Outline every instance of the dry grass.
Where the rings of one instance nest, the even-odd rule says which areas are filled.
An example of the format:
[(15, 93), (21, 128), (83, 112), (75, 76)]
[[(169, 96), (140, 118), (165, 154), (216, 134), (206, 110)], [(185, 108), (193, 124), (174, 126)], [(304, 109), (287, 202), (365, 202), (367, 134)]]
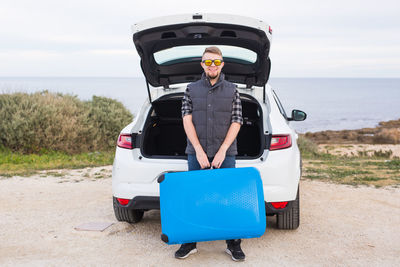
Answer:
[(374, 144), (345, 144), (347, 145), (341, 144), (319, 144), (318, 147), (318, 153), (324, 153), (331, 154), (336, 156), (353, 157), (367, 157), (384, 158), (388, 159), (398, 157), (400, 158), (400, 145), (386, 144), (382, 144), (378, 145)]
[[(341, 183), (355, 185), (371, 185), (376, 187), (389, 186), (400, 186), (400, 145), (379, 145), (357, 144), (350, 144), (346, 145), (340, 144), (325, 144), (316, 146), (316, 145), (299, 146), (302, 153), (303, 171), (302, 178), (323, 180), (337, 183)], [(300, 138), (300, 144), (314, 144), (304, 136)]]
[(371, 185), (376, 187), (391, 186), (400, 186), (400, 160), (398, 159), (387, 160), (383, 159), (373, 158), (341, 157), (331, 157), (333, 158), (320, 160), (316, 159), (303, 159), (303, 178), (324, 180), (336, 183), (340, 183), (354, 185)]
[(389, 144), (400, 144), (400, 128), (391, 128), (389, 129), (385, 128), (375, 134), (374, 137), (374, 143)]

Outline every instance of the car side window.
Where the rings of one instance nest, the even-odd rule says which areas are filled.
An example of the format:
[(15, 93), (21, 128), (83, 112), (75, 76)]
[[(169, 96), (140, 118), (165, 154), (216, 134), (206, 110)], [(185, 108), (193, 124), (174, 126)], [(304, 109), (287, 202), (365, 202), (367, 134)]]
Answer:
[(274, 90), (271, 91), (273, 91), (273, 95), (276, 103), (280, 111), (280, 112), (287, 121), (287, 119), (288, 118), (282, 104), (281, 103), (279, 99), (279, 98)]

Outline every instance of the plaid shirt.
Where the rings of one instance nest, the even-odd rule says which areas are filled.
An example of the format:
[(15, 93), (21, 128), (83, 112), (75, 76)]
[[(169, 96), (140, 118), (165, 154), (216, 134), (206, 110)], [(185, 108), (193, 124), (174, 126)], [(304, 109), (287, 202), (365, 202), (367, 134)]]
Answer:
[[(236, 89), (234, 99), (232, 103), (232, 110), (231, 123), (235, 122), (238, 123), (243, 124), (242, 109), (239, 92)], [(182, 118), (183, 116), (192, 114), (193, 108), (192, 100), (191, 100), (189, 91), (186, 88), (182, 101), (182, 110), (181, 108), (182, 114)]]

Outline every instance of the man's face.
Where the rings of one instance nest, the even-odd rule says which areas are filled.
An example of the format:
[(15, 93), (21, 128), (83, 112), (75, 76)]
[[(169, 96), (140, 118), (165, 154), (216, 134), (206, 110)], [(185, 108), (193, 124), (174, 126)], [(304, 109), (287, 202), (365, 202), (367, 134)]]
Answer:
[[(213, 64), (212, 62), (211, 66), (207, 66), (202, 62), (201, 61), (201, 65), (204, 70), (205, 74), (211, 79), (215, 79), (215, 78), (219, 77), (219, 76), (224, 65), (224, 62), (222, 62), (220, 66), (215, 66), (214, 62)], [(222, 58), (220, 55), (206, 52), (208, 53), (203, 54), (202, 61), (207, 60), (215, 60), (217, 59), (222, 60)]]

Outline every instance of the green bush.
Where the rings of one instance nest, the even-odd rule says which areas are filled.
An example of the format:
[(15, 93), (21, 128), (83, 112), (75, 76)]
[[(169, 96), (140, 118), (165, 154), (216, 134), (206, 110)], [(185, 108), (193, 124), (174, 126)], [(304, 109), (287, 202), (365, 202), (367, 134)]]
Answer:
[(301, 151), (302, 156), (315, 156), (319, 154), (318, 147), (312, 140), (308, 138), (303, 135), (299, 135), (299, 137), (297, 141), (299, 147), (300, 153)]
[(93, 96), (92, 101), (87, 103), (89, 112), (88, 117), (89, 123), (94, 130), (93, 143), (95, 150), (105, 150), (115, 146), (118, 135), (122, 128), (132, 121), (133, 117), (131, 113), (124, 107), (122, 103), (112, 99), (104, 97)]
[(37, 153), (49, 151), (62, 151), (68, 153), (78, 153), (101, 150), (108, 150), (114, 148), (119, 131), (132, 120), (133, 116), (122, 104), (115, 100), (94, 96), (91, 101), (81, 101), (76, 96), (51, 93), (45, 91), (31, 94), (24, 93), (0, 94), (0, 147), (16, 152), (29, 153)]

